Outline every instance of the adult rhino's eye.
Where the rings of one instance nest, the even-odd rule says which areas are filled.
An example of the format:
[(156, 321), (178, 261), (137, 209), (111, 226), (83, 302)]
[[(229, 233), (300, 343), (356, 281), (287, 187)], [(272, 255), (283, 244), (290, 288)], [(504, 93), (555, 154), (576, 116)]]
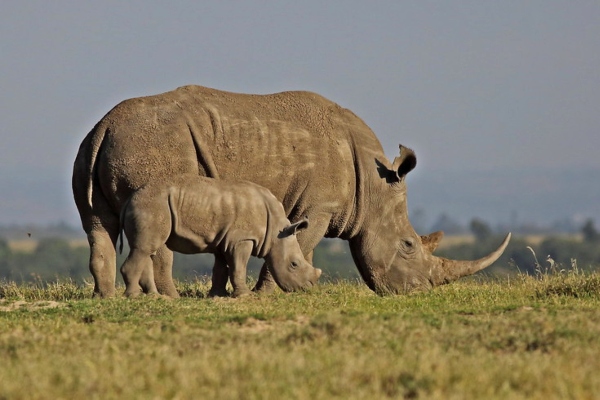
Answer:
[(415, 243), (414, 239), (410, 238), (405, 238), (407, 239), (402, 239), (399, 244), (399, 250), (400, 250), (408, 254), (414, 253), (415, 249)]
[(291, 267), (294, 269), (298, 267), (298, 263), (296, 261), (292, 261), (291, 263)]

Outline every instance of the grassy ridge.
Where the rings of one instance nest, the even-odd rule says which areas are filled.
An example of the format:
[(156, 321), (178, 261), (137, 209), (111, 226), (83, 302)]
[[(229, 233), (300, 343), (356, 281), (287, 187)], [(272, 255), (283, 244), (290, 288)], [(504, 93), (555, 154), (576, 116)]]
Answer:
[(466, 280), (428, 292), (405, 296), (378, 297), (361, 284), (348, 283), (324, 284), (307, 293), (282, 293), (242, 299), (205, 299), (208, 286), (203, 282), (180, 282), (179, 289), (186, 297), (171, 301), (156, 298), (92, 300), (90, 287), (79, 287), (69, 282), (23, 286), (7, 282), (0, 284), (0, 398), (115, 398), (324, 399), (403, 398), (462, 399), (497, 398), (518, 399), (593, 398), (600, 390), (600, 275), (569, 274), (535, 277), (521, 276), (514, 280), (492, 281)]

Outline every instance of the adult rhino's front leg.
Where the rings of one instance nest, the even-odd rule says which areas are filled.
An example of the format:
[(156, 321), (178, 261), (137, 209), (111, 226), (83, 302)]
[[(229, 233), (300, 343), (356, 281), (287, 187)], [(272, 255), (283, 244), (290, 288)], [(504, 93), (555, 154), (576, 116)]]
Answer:
[(173, 258), (173, 253), (166, 245), (162, 245), (152, 258), (155, 284), (157, 289), (160, 294), (173, 298), (178, 298), (180, 297), (175, 286), (172, 276)]
[[(297, 235), (297, 239), (305, 259), (312, 265), (313, 250), (324, 236), (328, 228), (331, 214), (303, 214), (302, 219), (306, 215), (310, 222), (309, 227)], [(268, 266), (266, 261), (261, 268), (258, 280), (255, 286), (252, 290), (257, 293), (264, 294), (272, 293), (277, 287), (277, 285)], [(294, 221), (302, 217), (298, 216)]]
[(212, 271), (212, 277), (211, 279), (212, 283), (211, 288), (208, 294), (209, 297), (224, 297), (228, 296), (228, 293), (226, 287), (229, 276), (229, 270), (226, 259), (222, 254), (216, 253), (214, 265)]
[(266, 262), (262, 266), (259, 275), (258, 280), (254, 287), (252, 291), (263, 294), (271, 293), (276, 289), (277, 285), (274, 279)]

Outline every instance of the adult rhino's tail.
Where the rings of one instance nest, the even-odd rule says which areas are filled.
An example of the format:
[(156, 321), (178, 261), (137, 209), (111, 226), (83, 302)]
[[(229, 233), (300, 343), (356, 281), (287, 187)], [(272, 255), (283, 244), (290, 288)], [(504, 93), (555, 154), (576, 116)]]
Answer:
[(87, 202), (90, 208), (93, 208), (92, 200), (93, 196), (94, 181), (96, 176), (97, 165), (97, 161), (105, 136), (109, 130), (100, 120), (96, 125), (88, 135), (88, 136), (81, 145), (80, 152), (85, 151), (87, 156), (85, 164), (86, 186)]

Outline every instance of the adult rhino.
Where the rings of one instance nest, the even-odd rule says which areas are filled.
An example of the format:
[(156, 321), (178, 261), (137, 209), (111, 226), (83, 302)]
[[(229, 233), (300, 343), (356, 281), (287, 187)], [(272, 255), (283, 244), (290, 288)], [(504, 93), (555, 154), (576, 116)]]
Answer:
[[(292, 223), (308, 215), (311, 226), (297, 237), (306, 260), (311, 261), (313, 250), (323, 236), (348, 240), (354, 261), (365, 283), (376, 293), (403, 293), (431, 288), (474, 273), (490, 265), (502, 254), (510, 238), (510, 233), (497, 250), (477, 261), (456, 261), (432, 255), (442, 236), (441, 232), (419, 237), (408, 220), (405, 177), (416, 165), (416, 156), (410, 149), (400, 146), (400, 155), (391, 162), (385, 157), (381, 144), (368, 126), (352, 112), (314, 93), (297, 91), (263, 95), (236, 94), (198, 86), (185, 86), (166, 93), (123, 101), (106, 114), (83, 140), (75, 161), (72, 181), (74, 196), (91, 249), (90, 269), (95, 281), (94, 294), (102, 297), (111, 296), (115, 293), (116, 257), (115, 246), (119, 231), (119, 212), (132, 193), (148, 182), (168, 181), (174, 177), (190, 173), (220, 179), (247, 180), (268, 188), (283, 204), (289, 219)], [(175, 297), (177, 293), (171, 277), (172, 252), (163, 245), (153, 258), (156, 285), (160, 293)], [(270, 291), (275, 285), (268, 268), (263, 266), (255, 290)]]

